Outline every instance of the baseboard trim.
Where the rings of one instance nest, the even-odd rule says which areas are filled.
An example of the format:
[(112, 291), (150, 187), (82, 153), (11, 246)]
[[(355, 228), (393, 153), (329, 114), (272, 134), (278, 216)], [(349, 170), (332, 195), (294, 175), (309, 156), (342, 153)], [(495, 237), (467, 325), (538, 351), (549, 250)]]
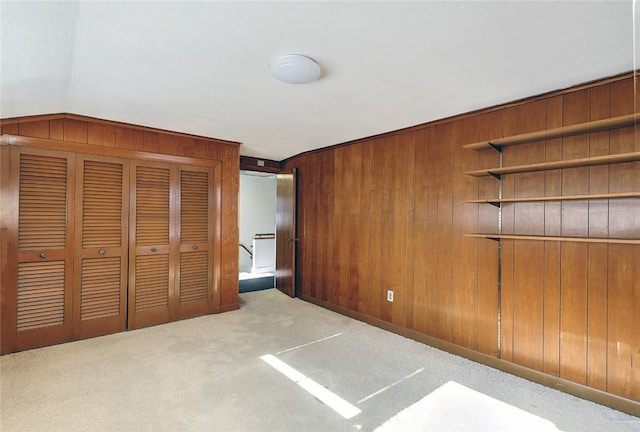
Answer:
[(468, 359), (528, 380), (617, 410), (640, 418), (640, 403), (615, 395), (519, 365), (448, 342), (354, 311), (308, 296), (302, 293), (297, 293), (300, 299), (349, 317), (433, 347)]

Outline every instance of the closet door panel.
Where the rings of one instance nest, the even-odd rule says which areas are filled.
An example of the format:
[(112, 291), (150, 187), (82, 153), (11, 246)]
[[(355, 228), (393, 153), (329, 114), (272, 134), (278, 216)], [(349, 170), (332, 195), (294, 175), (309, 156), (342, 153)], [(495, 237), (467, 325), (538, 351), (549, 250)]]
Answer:
[(179, 215), (180, 261), (177, 276), (178, 319), (205, 314), (212, 308), (213, 293), (212, 254), (213, 228), (213, 169), (204, 167), (194, 167), (182, 166), (180, 171), (179, 204), (178, 211)]
[(78, 176), (76, 193), (76, 244), (74, 298), (74, 338), (82, 338), (117, 332), (125, 329), (127, 300), (126, 294), (127, 282), (128, 200), (129, 181), (128, 162), (120, 159), (83, 155), (77, 155), (76, 172)]
[(159, 163), (137, 161), (131, 163), (130, 194), (130, 207), (129, 282), (128, 327), (132, 329), (167, 322), (171, 319), (171, 306), (174, 288), (175, 260), (170, 240), (175, 237), (172, 210), (175, 206), (175, 188), (171, 187), (175, 170), (171, 165)]
[(10, 193), (18, 196), (17, 228), (13, 230), (17, 247), (17, 263), (16, 276), (9, 289), (15, 289), (15, 319), (9, 331), (15, 333), (15, 349), (22, 350), (71, 340), (71, 292), (73, 272), (73, 220), (70, 216), (73, 202), (74, 156), (68, 153), (35, 149), (13, 148), (11, 157), (12, 173)]

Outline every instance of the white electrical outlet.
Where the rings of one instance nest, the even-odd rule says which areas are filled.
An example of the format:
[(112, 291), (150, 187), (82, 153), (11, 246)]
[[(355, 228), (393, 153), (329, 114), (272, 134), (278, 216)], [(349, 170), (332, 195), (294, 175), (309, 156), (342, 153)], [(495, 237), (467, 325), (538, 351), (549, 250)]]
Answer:
[(387, 290), (387, 301), (389, 302), (393, 302), (394, 298), (394, 292), (391, 290)]

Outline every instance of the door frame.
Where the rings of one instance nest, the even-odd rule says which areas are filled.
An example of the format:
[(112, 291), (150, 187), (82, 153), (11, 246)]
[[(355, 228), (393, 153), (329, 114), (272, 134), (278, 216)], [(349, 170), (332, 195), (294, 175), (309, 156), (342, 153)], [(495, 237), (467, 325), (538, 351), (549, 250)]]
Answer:
[(297, 244), (298, 240), (297, 233), (297, 170), (295, 167), (288, 170), (282, 170), (277, 174), (276, 189), (276, 288), (291, 297), (296, 297), (297, 290), (296, 283), (296, 266)]

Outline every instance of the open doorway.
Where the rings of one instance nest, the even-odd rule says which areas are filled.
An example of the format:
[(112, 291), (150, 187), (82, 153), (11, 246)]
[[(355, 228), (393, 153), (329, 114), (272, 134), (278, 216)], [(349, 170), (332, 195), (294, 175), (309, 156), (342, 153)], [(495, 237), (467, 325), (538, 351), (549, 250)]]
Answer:
[(275, 284), (276, 251), (275, 244), (276, 214), (276, 174), (269, 173), (240, 170), (239, 199), (239, 289), (241, 293), (252, 291), (274, 288)]

